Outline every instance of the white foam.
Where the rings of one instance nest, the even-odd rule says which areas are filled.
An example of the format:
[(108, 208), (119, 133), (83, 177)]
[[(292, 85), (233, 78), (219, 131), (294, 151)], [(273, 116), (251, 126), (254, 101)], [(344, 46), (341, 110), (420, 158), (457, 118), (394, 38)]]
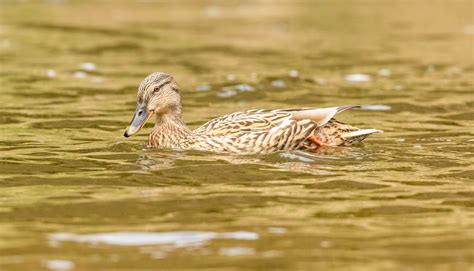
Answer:
[(320, 242), (320, 247), (323, 248), (331, 248), (333, 245), (331, 241), (327, 240), (324, 240)]
[(207, 6), (206, 8), (205, 6), (204, 12), (205, 16), (210, 17), (216, 17), (220, 16), (221, 12), (220, 8), (217, 6)]
[(74, 73), (74, 77), (78, 79), (83, 79), (87, 77), (87, 73), (86, 73), (82, 71), (77, 71)]
[(267, 229), (269, 233), (277, 234), (278, 235), (286, 233), (287, 229), (282, 227), (268, 227)]
[(299, 76), (299, 74), (298, 70), (293, 69), (289, 71), (289, 76), (295, 78)]
[(282, 88), (286, 87), (286, 83), (284, 81), (280, 80), (275, 80), (271, 82), (271, 84), (273, 87)]
[(464, 34), (470, 35), (474, 35), (474, 24), (468, 24), (470, 25), (465, 25), (463, 29)]
[(371, 76), (366, 74), (349, 74), (345, 76), (345, 80), (351, 82), (359, 83), (360, 82), (368, 82), (372, 80)]
[(74, 262), (66, 260), (62, 260), (54, 259), (52, 260), (48, 260), (45, 264), (45, 265), (48, 269), (57, 271), (60, 270), (70, 270), (74, 269), (75, 265)]
[(11, 41), (8, 39), (4, 39), (0, 41), (0, 45), (1, 47), (6, 49), (11, 47), (12, 45)]
[(82, 243), (114, 245), (119, 246), (135, 246), (158, 245), (169, 245), (177, 247), (181, 247), (201, 245), (213, 239), (226, 239), (249, 240), (256, 240), (260, 237), (257, 233), (244, 231), (219, 233), (213, 232), (191, 231), (178, 231), (174, 232), (111, 232), (91, 234), (57, 233), (48, 235), (50, 243), (69, 241)]
[(238, 84), (236, 85), (224, 87), (221, 90), (217, 95), (224, 98), (231, 97), (237, 95), (238, 92), (250, 92), (255, 91), (255, 88), (253, 86), (246, 84)]
[(255, 91), (255, 88), (250, 85), (246, 84), (237, 84), (239, 85), (235, 85), (234, 88), (242, 92), (248, 92)]
[(236, 91), (232, 89), (227, 89), (226, 88), (222, 89), (217, 95), (220, 97), (225, 98), (231, 97), (237, 95), (237, 91)]
[[(293, 153), (286, 152), (278, 154), (280, 157), (289, 159), (298, 160), (304, 162), (312, 162), (315, 161), (302, 155), (298, 155)], [(296, 150), (295, 153), (297, 152)]]
[(85, 71), (93, 71), (97, 69), (95, 68), (97, 68), (95, 63), (87, 62), (80, 64), (80, 68)]
[(51, 69), (49, 69), (46, 71), (46, 75), (50, 78), (52, 78), (56, 77), (57, 74), (55, 70)]
[(379, 70), (378, 73), (379, 76), (387, 77), (391, 75), (391, 71), (390, 70), (386, 68), (383, 68)]
[(327, 84), (327, 80), (322, 78), (318, 78), (314, 79), (314, 82), (317, 84), (322, 86)]

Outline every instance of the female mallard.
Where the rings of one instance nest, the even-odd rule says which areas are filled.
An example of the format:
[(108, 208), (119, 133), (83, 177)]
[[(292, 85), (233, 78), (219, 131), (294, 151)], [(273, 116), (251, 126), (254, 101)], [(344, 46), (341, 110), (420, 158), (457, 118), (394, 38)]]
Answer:
[(350, 145), (361, 141), (371, 134), (383, 131), (372, 129), (361, 129), (336, 121), (333, 116), (347, 109), (355, 108), (358, 106), (344, 106), (325, 108), (267, 110), (259, 109), (233, 113), (213, 119), (193, 131), (188, 128), (182, 118), (181, 98), (178, 87), (174, 79), (166, 73), (158, 72), (149, 75), (141, 83), (138, 89), (137, 107), (133, 119), (124, 134), (125, 138), (136, 134), (153, 114), (156, 114), (156, 123), (149, 137), (149, 146), (182, 149), (190, 149), (219, 152), (238, 153), (268, 153), (283, 150), (306, 150), (311, 151), (325, 145), (329, 146)]

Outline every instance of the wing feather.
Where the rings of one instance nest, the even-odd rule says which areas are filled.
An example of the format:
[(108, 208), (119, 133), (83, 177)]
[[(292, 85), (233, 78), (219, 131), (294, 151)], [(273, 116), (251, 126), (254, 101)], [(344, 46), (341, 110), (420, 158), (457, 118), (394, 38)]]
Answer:
[(241, 134), (242, 132), (249, 133), (264, 131), (269, 132), (271, 129), (280, 125), (286, 121), (291, 121), (291, 113), (277, 110), (247, 110), (249, 111), (238, 112), (222, 116), (211, 120), (200, 127), (194, 132), (199, 133), (204, 133), (211, 136), (228, 136)]
[(238, 112), (213, 119), (196, 129), (195, 133), (204, 135), (220, 143), (223, 149), (232, 149), (237, 147), (243, 151), (254, 152), (268, 152), (286, 149), (293, 149), (300, 145), (317, 127), (318, 123), (310, 119), (300, 120), (294, 120), (292, 111), (282, 110), (250, 110), (248, 111)]

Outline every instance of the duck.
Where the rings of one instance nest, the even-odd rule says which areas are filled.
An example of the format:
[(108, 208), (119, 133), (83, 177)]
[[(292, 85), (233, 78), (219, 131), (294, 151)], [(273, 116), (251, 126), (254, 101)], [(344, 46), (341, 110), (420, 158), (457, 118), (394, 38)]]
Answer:
[(360, 142), (371, 134), (384, 132), (377, 129), (361, 129), (333, 119), (335, 115), (349, 109), (360, 108), (356, 105), (349, 105), (320, 108), (266, 109), (253, 109), (232, 113), (212, 119), (193, 131), (188, 127), (183, 119), (181, 92), (175, 79), (169, 74), (162, 72), (153, 72), (139, 83), (136, 109), (130, 124), (125, 131), (124, 136), (129, 137), (138, 133), (148, 120), (155, 115), (155, 124), (149, 136), (148, 143), (150, 148), (162, 148), (182, 150), (192, 150), (239, 154), (266, 154), (281, 151), (288, 151), (299, 150), (311, 152), (323, 147), (349, 146)]

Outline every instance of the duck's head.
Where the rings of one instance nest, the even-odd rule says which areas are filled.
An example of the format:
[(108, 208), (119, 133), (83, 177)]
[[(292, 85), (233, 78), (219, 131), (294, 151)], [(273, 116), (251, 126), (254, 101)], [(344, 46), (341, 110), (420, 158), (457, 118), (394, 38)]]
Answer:
[(178, 87), (173, 77), (168, 74), (161, 72), (156, 72), (147, 76), (140, 84), (138, 90), (137, 105), (135, 113), (129, 125), (124, 134), (125, 138), (131, 136), (137, 133), (154, 113), (158, 115), (170, 114), (181, 114), (181, 99)]

